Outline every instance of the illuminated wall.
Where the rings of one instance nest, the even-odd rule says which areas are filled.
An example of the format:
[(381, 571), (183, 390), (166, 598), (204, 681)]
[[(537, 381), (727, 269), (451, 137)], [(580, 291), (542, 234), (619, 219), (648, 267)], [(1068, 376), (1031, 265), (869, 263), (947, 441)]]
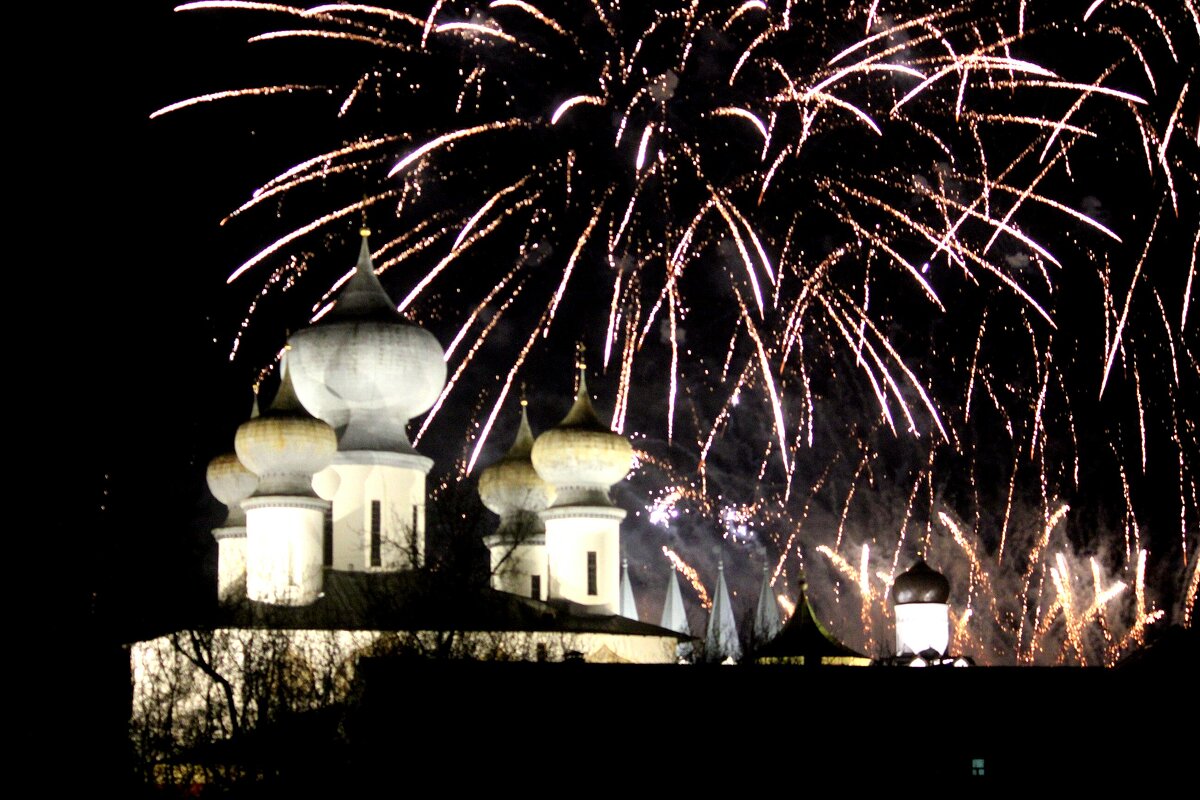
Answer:
[(503, 535), (494, 534), (483, 539), (490, 552), (491, 585), (494, 589), (526, 597), (533, 597), (533, 578), (537, 577), (538, 589), (536, 599), (545, 601), (549, 595), (549, 581), (547, 551), (544, 535), (529, 536), (519, 543)]
[[(399, 571), (423, 565), (425, 548), (425, 480), (433, 461), (421, 455), (370, 451), (338, 452), (329, 469), (337, 474), (339, 481), (333, 497), (333, 568), (340, 570), (365, 571)], [(373, 549), (374, 525), (378, 525), (379, 546)]]
[(281, 605), (302, 605), (314, 602), (321, 592), (323, 583), (323, 544), (325, 512), (329, 502), (316, 498), (279, 496), (253, 497), (242, 504), (247, 516), (246, 557), (246, 593), (250, 600)]
[[(585, 606), (596, 614), (619, 614), (620, 566), (620, 523), (626, 513), (623, 509), (598, 506), (567, 506), (551, 508), (541, 513), (546, 529), (546, 545), (550, 583), (550, 598), (562, 598)], [(589, 553), (594, 553), (594, 585), (590, 585), (589, 576), (591, 569)]]
[(218, 544), (218, 598), (222, 601), (235, 599), (244, 593), (247, 574), (247, 547), (246, 528), (242, 526), (216, 529), (212, 532)]
[(940, 654), (946, 653), (949, 645), (949, 628), (948, 605), (940, 603), (925, 603), (915, 602), (894, 605), (896, 620), (896, 651), (898, 655), (920, 653), (931, 648)]

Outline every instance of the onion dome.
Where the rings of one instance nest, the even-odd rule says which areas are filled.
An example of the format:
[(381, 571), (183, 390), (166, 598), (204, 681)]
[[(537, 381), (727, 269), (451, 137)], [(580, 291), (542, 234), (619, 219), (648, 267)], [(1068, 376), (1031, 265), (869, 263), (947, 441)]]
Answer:
[(443, 348), (429, 331), (404, 321), (375, 275), (367, 237), (370, 232), (364, 227), (359, 257), (354, 273), (343, 286), (329, 312), (316, 323), (291, 335), (290, 359), (296, 393), (305, 407), (336, 430), (341, 451), (363, 450), (414, 453), (406, 432), (407, 421), (432, 407), (447, 380)]
[(257, 476), (245, 467), (234, 452), (229, 452), (217, 456), (209, 462), (206, 472), (206, 478), (209, 489), (215, 498), (228, 507), (228, 515), (221, 527), (237, 527), (245, 525), (245, 515), (240, 503), (254, 492), (258, 482)]
[(549, 506), (555, 495), (554, 487), (540, 476), (532, 464), (531, 455), (534, 445), (534, 439), (527, 417), (526, 402), (522, 400), (521, 418), (517, 436), (511, 448), (504, 457), (481, 472), (479, 479), (479, 493), (484, 504), (488, 509), (504, 518), (519, 512), (537, 512)]
[(926, 603), (948, 604), (950, 590), (949, 582), (943, 575), (929, 567), (923, 559), (919, 559), (910, 569), (895, 579), (892, 589), (893, 604)]
[(552, 507), (579, 505), (612, 506), (607, 492), (611, 486), (624, 478), (632, 464), (632, 448), (627, 439), (611, 431), (598, 417), (588, 396), (584, 366), (581, 359), (579, 365), (580, 374), (578, 390), (574, 404), (564, 419), (556, 426), (538, 436), (532, 449), (532, 462), (538, 474), (556, 488), (556, 497)]
[(333, 501), (341, 484), (341, 478), (335, 467), (329, 466), (314, 475), (312, 482), (313, 490), (322, 500)]
[(255, 496), (280, 495), (314, 496), (311, 477), (329, 464), (337, 449), (337, 439), (329, 425), (311, 416), (296, 397), (285, 357), (282, 369), (281, 383), (270, 408), (259, 416), (242, 424), (235, 435), (235, 450), (240, 461), (259, 477)]

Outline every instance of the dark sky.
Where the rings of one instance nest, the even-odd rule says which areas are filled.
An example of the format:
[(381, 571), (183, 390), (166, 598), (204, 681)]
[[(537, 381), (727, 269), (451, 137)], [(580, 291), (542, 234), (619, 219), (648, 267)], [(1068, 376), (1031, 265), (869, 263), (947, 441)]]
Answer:
[[(233, 429), (246, 413), (253, 370), (279, 345), (296, 316), (293, 309), (265, 315), (264, 326), (278, 329), (250, 341), (248, 357), (229, 365), (228, 343), (256, 286), (227, 288), (224, 279), (234, 266), (272, 238), (253, 220), (221, 228), (216, 223), (259, 183), (311, 151), (303, 136), (284, 135), (301, 105), (277, 105), (278, 117), (265, 114), (258, 100), (238, 100), (149, 120), (152, 110), (201, 92), (290, 79), (287, 66), (264, 59), (243, 40), (258, 28), (234, 14), (174, 14), (173, 3), (155, 2), (72, 15), (64, 24), (74, 47), (73, 70), (49, 94), (66, 99), (46, 111), (56, 138), (54, 159), (65, 166), (53, 203), (71, 198), (69, 218), (59, 218), (49, 236), (50, 250), (70, 261), (72, 295), (83, 325), (74, 338), (63, 408), (87, 408), (83, 454), (71, 467), (80, 488), (79, 518), (67, 535), (80, 553), (77, 597), (83, 607), (95, 601), (124, 623), (156, 625), (211, 591), (215, 550), (206, 532), (223, 510), (207, 495), (202, 476), (207, 459), (230, 445)], [(1127, 419), (1128, 403), (1077, 411), (1089, 423), (1108, 413)], [(1075, 198), (1104, 189), (1103, 181), (1080, 177)], [(1107, 213), (1122, 216), (1118, 194), (1109, 189)], [(1062, 314), (1084, 313), (1065, 303)]]
[(215, 138), (202, 118), (174, 128), (149, 121), (151, 111), (194, 90), (200, 77), (222, 60), (201, 28), (190, 27), (171, 11), (173, 4), (157, 2), (70, 17), (65, 23), (79, 42), (77, 72), (65, 88), (71, 100), (54, 110), (73, 165), (65, 183), (74, 208), (83, 210), (60, 236), (72, 238), (73, 296), (85, 321), (74, 341), (77, 354), (65, 406), (87, 409), (86, 446), (75, 465), (81, 490), (81, 517), (69, 536), (79, 542), (80, 600), (119, 604), (122, 617), (139, 604), (149, 618), (198, 588), (206, 573), (188, 567), (211, 556), (199, 532), (219, 510), (206, 495), (202, 474), (214, 443), (230, 437), (232, 407), (249, 403), (249, 397), (230, 398), (220, 352), (211, 341), (222, 320), (216, 318), (229, 244), (220, 240), (216, 223), (240, 187), (231, 181), (238, 171), (217, 137), (217, 147), (196, 147)]

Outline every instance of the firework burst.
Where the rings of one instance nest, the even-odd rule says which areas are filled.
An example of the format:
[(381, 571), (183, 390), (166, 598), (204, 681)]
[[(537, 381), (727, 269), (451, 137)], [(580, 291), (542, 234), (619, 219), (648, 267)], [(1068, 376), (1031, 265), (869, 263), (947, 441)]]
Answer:
[[(1199, 375), (1191, 310), (1198, 232), (1197, 13), (1193, 0), (1158, 7), (1100, 1), (1065, 10), (1023, 2), (518, 2), (438, 2), (394, 9), (354, 3), (298, 7), (252, 2), (191, 2), (180, 10), (251, 15), (262, 22), (255, 48), (318, 48), (320, 74), (195, 97), (159, 111), (192, 114), (209, 102), (269, 102), (304, 94), (335, 123), (331, 139), (297, 164), (283, 166), (232, 213), (229, 224), (257, 224), (272, 207), (286, 225), (229, 273), (231, 284), (261, 287), (229, 351), (234, 359), (263, 296), (282, 286), (307, 297), (300, 322), (319, 316), (346, 274), (309, 259), (368, 213), (377, 231), (375, 261), (406, 314), (445, 331), (452, 378), (418, 435), (461, 406), (472, 416), (467, 446), (459, 470), (472, 471), (514, 384), (562, 357), (552, 342), (587, 339), (613, 399), (614, 426), (639, 438), (640, 471), (669, 485), (649, 500), (654, 525), (706, 537), (744, 530), (771, 546), (775, 580), (789, 581), (819, 544), (852, 564), (867, 545), (881, 563), (852, 580), (865, 597), (882, 598), (905, 553), (949, 540), (969, 563), (970, 592), (988, 591), (988, 575), (1015, 569), (1029, 595), (1079, 585), (1081, 570), (1049, 554), (1064, 497), (1116, 498), (1124, 586), (1155, 562), (1146, 526), (1179, 528), (1170, 545), (1157, 533), (1158, 566), (1195, 563), (1197, 433), (1186, 400)], [(1095, 580), (1095, 602), (1058, 600), (1054, 613), (1020, 614), (1014, 652), (1023, 659), (1051, 616), (1066, 627), (1068, 649), (1084, 659), (1084, 626), (1101, 624), (1109, 597)], [(1025, 507), (1038, 508), (1040, 538), (1015, 533)], [(945, 507), (971, 521), (959, 530), (938, 521)], [(985, 616), (969, 604), (961, 629)], [(1105, 181), (1130, 187), (1118, 203)], [(281, 277), (304, 273), (302, 292)], [(1172, 486), (1165, 515), (1160, 485)]]

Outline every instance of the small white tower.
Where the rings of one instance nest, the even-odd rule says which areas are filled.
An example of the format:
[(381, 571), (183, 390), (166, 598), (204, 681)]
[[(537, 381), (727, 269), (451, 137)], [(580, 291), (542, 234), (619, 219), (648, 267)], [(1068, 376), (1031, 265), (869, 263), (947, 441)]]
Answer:
[(554, 487), (540, 477), (534, 468), (531, 459), (534, 442), (526, 411), (526, 401), (522, 398), (520, 426), (513, 445), (503, 459), (480, 472), (479, 491), (484, 506), (501, 517), (497, 531), (485, 537), (484, 542), (490, 552), (492, 588), (541, 600), (547, 599), (549, 587), (544, 523), (539, 515), (554, 500)]
[(545, 524), (550, 583), (549, 596), (573, 601), (598, 614), (618, 614), (620, 609), (620, 523), (627, 513), (613, 504), (609, 496), (610, 487), (624, 478), (632, 464), (632, 448), (628, 441), (599, 420), (588, 396), (584, 364), (580, 347), (578, 389), (574, 405), (561, 423), (538, 436), (532, 451), (532, 462), (539, 475), (555, 487), (556, 495), (553, 502), (541, 515)]
[(668, 581), (667, 590), (660, 622), (661, 627), (686, 635), (691, 637), (691, 632), (683, 602), (676, 571), (672, 568)]
[(332, 495), (332, 567), (339, 570), (395, 571), (422, 566), (424, 559), (426, 477), (434, 462), (414, 450), (405, 430), (410, 419), (430, 409), (446, 382), (444, 354), (433, 334), (402, 319), (375, 275), (368, 242), (369, 231), (364, 227), (356, 270), (339, 293), (331, 310), (320, 321), (291, 335), (290, 361), (297, 395), (305, 407), (336, 430), (338, 446), (328, 473), (317, 477), (316, 485), (323, 495)]
[(723, 559), (718, 564), (718, 579), (708, 620), (706, 631), (705, 655), (708, 661), (735, 662), (741, 658), (742, 652), (737, 630), (735, 618), (724, 573)]
[(772, 640), (782, 629), (782, 623), (779, 612), (778, 603), (771, 582), (770, 568), (764, 563), (763, 570), (763, 578), (754, 620), (753, 631), (754, 642), (756, 646), (760, 646)]
[[(246, 516), (240, 503), (253, 493), (258, 483), (258, 477), (244, 466), (233, 451), (216, 456), (209, 464), (206, 473), (207, 484), (214, 497), (228, 508), (227, 517), (221, 525), (213, 529), (212, 534), (218, 545), (218, 600), (225, 602), (244, 594), (246, 578)], [(257, 404), (253, 415), (257, 417)]]
[(897, 577), (892, 587), (892, 597), (895, 615), (896, 651), (898, 656), (923, 653), (932, 648), (939, 656), (946, 654), (949, 646), (949, 627), (948, 604), (950, 589), (947, 579), (940, 573), (930, 567), (920, 558), (908, 571)]
[(336, 438), (330, 426), (308, 414), (297, 399), (289, 375), (285, 355), (280, 386), (269, 410), (241, 425), (235, 435), (235, 449), (239, 460), (259, 478), (255, 492), (241, 504), (246, 516), (246, 583), (249, 600), (282, 605), (304, 605), (317, 600), (323, 583), (323, 545), (325, 513), (330, 504), (315, 494), (312, 485), (313, 475), (326, 467), (336, 450)]

